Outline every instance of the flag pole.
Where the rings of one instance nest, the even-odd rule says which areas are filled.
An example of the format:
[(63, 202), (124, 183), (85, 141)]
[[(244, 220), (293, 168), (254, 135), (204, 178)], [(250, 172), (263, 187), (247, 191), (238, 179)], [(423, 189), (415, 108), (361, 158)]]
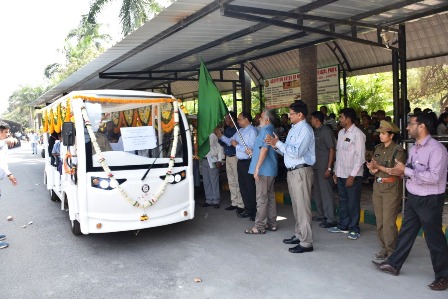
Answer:
[[(246, 150), (250, 149), (249, 148), (246, 144), (238, 128), (238, 127), (233, 119), (233, 118), (229, 112), (228, 113), (228, 114), (234, 125), (241, 140)], [(252, 155), (248, 154), (251, 159), (252, 157)]]

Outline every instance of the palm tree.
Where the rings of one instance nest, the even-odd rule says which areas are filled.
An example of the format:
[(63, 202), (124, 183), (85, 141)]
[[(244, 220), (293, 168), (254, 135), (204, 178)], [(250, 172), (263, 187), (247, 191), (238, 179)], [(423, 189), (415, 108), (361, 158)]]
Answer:
[[(161, 5), (155, 0), (123, 0), (119, 15), (122, 26), (122, 32), (124, 36), (126, 36), (146, 22), (151, 15), (155, 13), (160, 12), (162, 9)], [(87, 19), (88, 23), (95, 24), (97, 15), (101, 12), (106, 4), (113, 0), (94, 0), (91, 4)]]
[(87, 21), (87, 15), (84, 15), (81, 20), (77, 28), (70, 31), (67, 35), (64, 41), (64, 46), (63, 50), (58, 50), (65, 55), (65, 65), (58, 63), (54, 63), (47, 66), (44, 71), (45, 78), (55, 81), (52, 84), (56, 84), (98, 56), (106, 50), (108, 44), (112, 40), (109, 34), (100, 34), (100, 24), (92, 24)]

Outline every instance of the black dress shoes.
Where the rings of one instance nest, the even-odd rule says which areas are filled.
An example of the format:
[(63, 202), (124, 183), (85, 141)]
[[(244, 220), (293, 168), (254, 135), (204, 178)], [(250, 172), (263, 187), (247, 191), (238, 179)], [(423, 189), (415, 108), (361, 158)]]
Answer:
[(399, 270), (396, 269), (390, 265), (385, 262), (380, 262), (372, 261), (372, 262), (378, 270), (379, 270), (385, 273), (390, 274), (394, 276), (398, 276), (399, 274)]
[(220, 205), (219, 204), (214, 204), (213, 206), (215, 209), (219, 209), (220, 207)]
[(241, 213), (237, 214), (237, 217), (242, 218), (247, 218), (252, 216), (252, 215), (246, 212)]
[(213, 206), (213, 205), (206, 202), (200, 205), (202, 207), (209, 207)]
[(299, 253), (312, 252), (313, 250), (313, 246), (309, 247), (303, 247), (300, 245), (298, 245), (292, 248), (289, 248), (289, 252), (294, 253)]
[(325, 222), (327, 218), (322, 216), (323, 217), (317, 216), (313, 216), (312, 219), (314, 221)]
[(300, 241), (295, 235), (290, 238), (286, 239), (283, 240), (283, 243), (288, 244), (299, 244), (300, 242)]
[(323, 228), (327, 228), (336, 227), (337, 225), (337, 223), (336, 222), (332, 223), (327, 222), (323, 222), (320, 224), (318, 225)]
[(252, 216), (248, 219), (251, 221), (255, 221), (255, 217), (253, 216)]
[(238, 209), (238, 207), (231, 205), (230, 206), (225, 208), (225, 210), (230, 211)]
[(239, 214), (240, 214), (244, 212), (244, 209), (243, 208), (239, 208), (239, 206), (236, 210), (236, 213)]

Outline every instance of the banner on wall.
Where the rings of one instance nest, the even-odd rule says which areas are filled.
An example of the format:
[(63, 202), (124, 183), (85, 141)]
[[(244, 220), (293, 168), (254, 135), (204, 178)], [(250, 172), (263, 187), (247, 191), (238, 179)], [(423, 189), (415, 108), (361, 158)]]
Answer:
[[(265, 80), (264, 91), (266, 99), (266, 108), (278, 108), (287, 107), (296, 99), (301, 99), (301, 92), (300, 73), (296, 73), (294, 74), (288, 75), (267, 79)], [(339, 71), (339, 66), (331, 66), (329, 67), (317, 69), (317, 85), (318, 105), (339, 102), (340, 100)]]

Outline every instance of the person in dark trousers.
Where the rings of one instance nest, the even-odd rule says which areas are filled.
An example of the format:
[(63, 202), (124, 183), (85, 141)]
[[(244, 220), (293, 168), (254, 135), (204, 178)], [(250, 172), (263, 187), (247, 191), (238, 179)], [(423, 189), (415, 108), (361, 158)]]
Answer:
[(55, 143), (58, 139), (58, 134), (55, 132), (54, 132), (49, 136), (48, 141), (48, 152), (50, 157), (50, 161), (51, 165), (56, 166), (56, 160), (54, 156), (52, 155), (52, 151)]
[(346, 108), (341, 111), (339, 120), (342, 128), (338, 133), (338, 137), (336, 151), (336, 160), (333, 179), (337, 185), (339, 200), (339, 226), (327, 229), (332, 233), (348, 233), (347, 239), (355, 240), (360, 237), (360, 228), (359, 224), (360, 216), (360, 205), (361, 195), (362, 177), (364, 169), (365, 155), (365, 135), (354, 123), (356, 116), (354, 108)]
[(238, 123), (242, 129), (239, 130), (243, 140), (237, 132), (232, 138), (225, 137), (220, 130), (214, 130), (219, 139), (228, 145), (234, 146), (236, 150), (238, 179), (241, 195), (244, 203), (245, 209), (243, 213), (239, 213), (237, 217), (244, 218), (249, 218), (250, 220), (255, 221), (256, 211), (256, 193), (255, 180), (252, 174), (248, 173), (251, 160), (251, 156), (246, 153), (246, 147), (252, 150), (258, 133), (257, 129), (251, 124), (252, 120), (250, 113), (243, 112), (238, 115)]
[(333, 131), (328, 126), (324, 124), (324, 115), (321, 111), (316, 111), (311, 114), (311, 124), (314, 129), (315, 143), (316, 162), (313, 167), (314, 173), (314, 198), (317, 208), (317, 217), (312, 219), (314, 220), (323, 222), (318, 226), (325, 228), (333, 227), (337, 225), (335, 214), (335, 206), (333, 194), (333, 188), (332, 171), (335, 158), (335, 149), (336, 143)]
[(430, 251), (431, 259), (435, 276), (435, 280), (427, 286), (432, 290), (442, 291), (448, 289), (448, 244), (442, 230), (442, 216), (444, 205), (444, 197), (446, 189), (447, 177), (448, 156), (446, 148), (440, 143), (431, 137), (430, 133), (434, 124), (430, 115), (423, 113), (416, 116), (411, 116), (407, 127), (408, 135), (416, 140), (415, 144), (410, 150), (406, 165), (397, 160), (394, 167), (385, 169), (387, 174), (397, 176), (404, 176), (406, 179), (407, 199), (405, 204), (403, 222), (401, 229), (398, 235), (397, 247), (390, 257), (384, 262), (371, 261), (380, 271), (397, 276), (409, 254), (420, 229), (423, 228), (427, 245)]

